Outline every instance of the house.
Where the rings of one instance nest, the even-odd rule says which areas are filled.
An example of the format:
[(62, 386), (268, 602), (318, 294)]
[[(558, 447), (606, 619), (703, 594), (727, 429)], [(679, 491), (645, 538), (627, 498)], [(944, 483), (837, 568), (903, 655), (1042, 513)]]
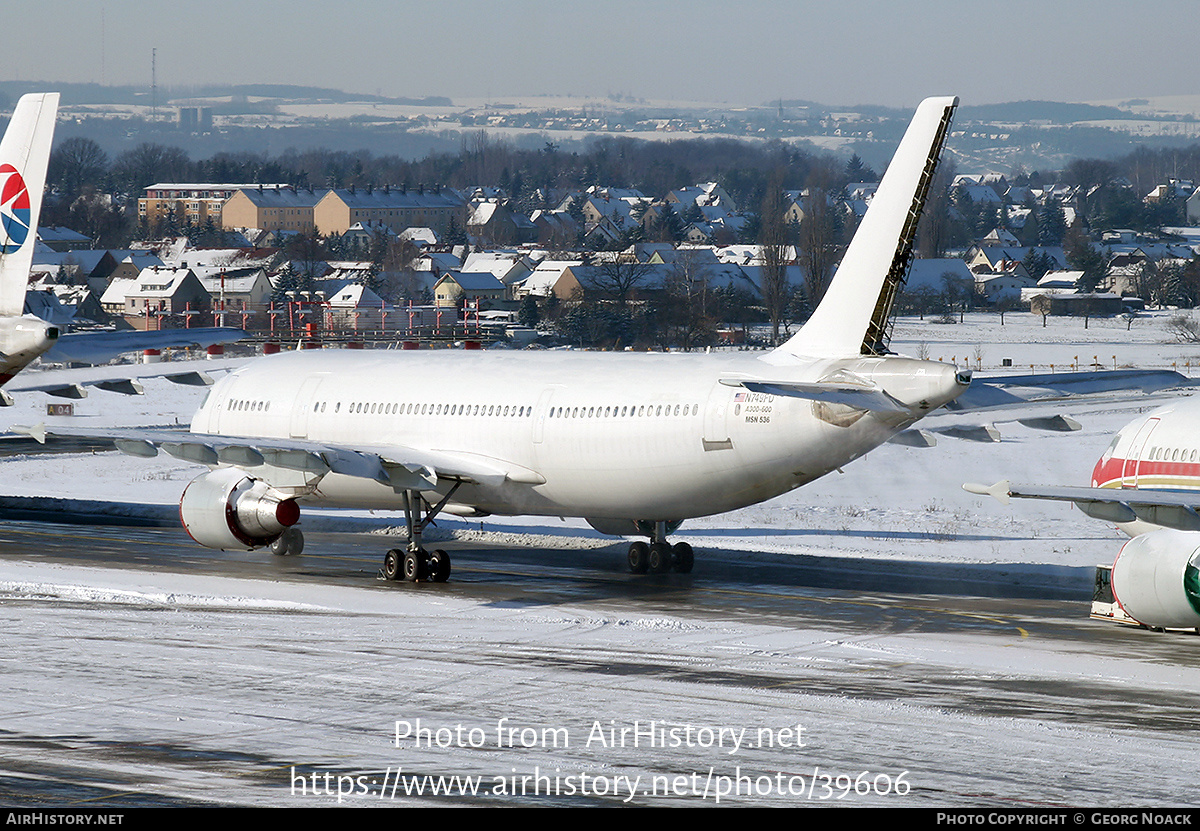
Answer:
[(65, 227), (51, 226), (39, 226), (37, 230), (38, 239), (53, 251), (61, 252), (85, 250), (91, 247), (91, 240), (82, 234)]
[(260, 267), (236, 268), (227, 268), (220, 266), (195, 266), (192, 270), (211, 297), (214, 308), (223, 308), (228, 310), (255, 309), (260, 308), (269, 302), (273, 291), (271, 282), (265, 269)]
[(912, 261), (905, 283), (905, 291), (915, 291), (923, 289), (939, 293), (945, 292), (950, 288), (954, 288), (969, 295), (973, 292), (976, 281), (975, 276), (962, 260), (955, 258), (940, 258), (922, 259), (918, 258)]
[(448, 188), (413, 188), (385, 186), (381, 188), (341, 188), (327, 191), (314, 208), (314, 218), (317, 230), (322, 235), (343, 234), (357, 223), (374, 222), (386, 225), (398, 234), (411, 227), (431, 227), (439, 236), (443, 236), (452, 228), (465, 229), (468, 216), (468, 204), (458, 192)]
[(542, 299), (553, 295), (560, 300), (569, 300), (578, 296), (582, 290), (579, 282), (571, 270), (584, 264), (582, 260), (552, 260), (547, 258), (539, 263), (530, 275), (512, 286), (512, 298), (518, 300), (529, 294)]
[(461, 268), (462, 273), (490, 273), (511, 291), (512, 286), (522, 281), (532, 273), (537, 261), (529, 255), (521, 252), (508, 252), (495, 251), (491, 252), (475, 252), (468, 255)]
[(533, 226), (528, 219), (510, 210), (507, 205), (497, 200), (488, 200), (476, 205), (467, 221), (466, 227), (468, 235), (486, 245), (504, 245), (532, 240), (533, 236), (530, 232)]
[(986, 246), (997, 246), (1020, 247), (1020, 242), (1015, 235), (1006, 229), (997, 227), (982, 238), (981, 245)]
[[(984, 271), (993, 272), (1001, 270), (1001, 264), (1005, 261), (1023, 262), (1031, 247), (1008, 246), (974, 245), (967, 251), (966, 262), (972, 272)], [(1033, 251), (1047, 255), (1058, 270), (1067, 266), (1064, 250), (1061, 246), (1033, 246)]]
[(1021, 269), (1021, 273), (1010, 271), (977, 274), (974, 276), (975, 294), (990, 304), (994, 304), (1004, 301), (1020, 301), (1022, 290), (1034, 287), (1034, 281)]
[(350, 283), (345, 285), (330, 296), (327, 303), (329, 325), (334, 328), (343, 330), (356, 331), (364, 329), (377, 329), (396, 328), (403, 322), (402, 317), (393, 306), (385, 301), (369, 288), (359, 283)]
[(228, 198), (221, 211), (221, 227), (228, 229), (257, 229), (274, 232), (287, 231), (298, 233), (310, 233), (316, 229), (314, 213), (315, 206), (324, 194), (325, 190), (300, 189), (279, 185), (242, 186)]
[(364, 222), (358, 222), (351, 226), (342, 236), (342, 241), (355, 250), (368, 253), (379, 240), (391, 241), (399, 238), (395, 231), (383, 223), (368, 220)]
[(1189, 225), (1193, 225), (1200, 224), (1200, 188), (1198, 188), (1186, 199), (1186, 220)]
[(141, 325), (134, 328), (167, 328), (162, 317), (180, 317), (184, 319), (173, 322), (179, 327), (193, 325), (190, 318), (207, 312), (210, 307), (211, 297), (193, 271), (185, 265), (174, 268), (153, 266), (142, 271), (125, 292), (123, 313), (126, 318), (141, 318)]
[(581, 229), (577, 221), (566, 210), (559, 210), (549, 211), (537, 210), (529, 217), (535, 228), (534, 239), (539, 246), (562, 249), (575, 246)]
[(442, 307), (454, 307), (464, 303), (471, 305), (478, 303), (481, 308), (504, 300), (507, 292), (506, 286), (490, 272), (459, 272), (445, 272), (434, 286), (435, 305)]

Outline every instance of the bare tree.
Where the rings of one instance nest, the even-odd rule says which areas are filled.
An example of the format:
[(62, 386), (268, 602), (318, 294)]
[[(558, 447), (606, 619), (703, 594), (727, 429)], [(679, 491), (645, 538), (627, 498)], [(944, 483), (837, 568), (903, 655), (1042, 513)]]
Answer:
[(651, 265), (623, 258), (619, 258), (598, 265), (579, 269), (587, 288), (599, 293), (622, 309), (632, 300), (637, 290), (642, 287), (655, 267)]
[(98, 143), (90, 139), (81, 137), (71, 137), (62, 142), (53, 152), (50, 157), (47, 177), (50, 183), (57, 186), (64, 196), (64, 201), (69, 204), (86, 188), (97, 188), (108, 170), (108, 156)]
[(760, 212), (760, 229), (759, 240), (762, 250), (762, 281), (761, 292), (771, 327), (771, 342), (773, 346), (779, 343), (780, 328), (788, 302), (787, 257), (789, 243), (787, 227), (784, 216), (785, 207), (782, 187), (783, 169), (776, 169), (769, 179)]
[(662, 317), (665, 324), (662, 328), (668, 342), (677, 343), (686, 351), (715, 339), (716, 324), (712, 316), (708, 269), (699, 263), (698, 256), (695, 251), (681, 251), (666, 277), (664, 288)]
[(836, 195), (842, 191), (838, 171), (827, 161), (822, 163), (815, 163), (809, 177), (807, 193), (803, 201), (804, 217), (800, 224), (800, 233), (798, 243), (798, 258), (803, 270), (810, 304), (814, 309), (818, 306), (830, 282), (840, 254), (839, 240), (841, 223)]
[(952, 160), (942, 159), (930, 188), (925, 207), (918, 226), (918, 247), (921, 258), (942, 258), (950, 243), (952, 232), (950, 214), (951, 201), (950, 186), (955, 174), (955, 167)]

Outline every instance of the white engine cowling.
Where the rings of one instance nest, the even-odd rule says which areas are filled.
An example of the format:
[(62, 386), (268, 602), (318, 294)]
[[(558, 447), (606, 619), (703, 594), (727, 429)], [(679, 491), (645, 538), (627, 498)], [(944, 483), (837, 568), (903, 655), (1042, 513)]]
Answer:
[(1167, 529), (1160, 529), (1132, 538), (1121, 550), (1114, 563), (1111, 581), (1114, 596), (1126, 613), (1144, 625), (1165, 628), (1200, 628), (1200, 533)]
[(198, 543), (207, 547), (225, 550), (249, 550), (269, 544), (299, 520), (299, 507), (294, 499), (273, 489), (264, 482), (253, 478), (239, 468), (218, 468), (195, 479), (185, 488), (180, 505), (181, 520), (189, 535)]

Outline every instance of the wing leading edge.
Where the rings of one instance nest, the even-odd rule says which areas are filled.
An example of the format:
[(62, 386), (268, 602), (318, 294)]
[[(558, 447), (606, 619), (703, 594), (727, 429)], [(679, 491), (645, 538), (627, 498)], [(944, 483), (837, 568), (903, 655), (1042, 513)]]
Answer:
[(14, 427), (13, 432), (29, 435), (42, 443), (47, 436), (109, 439), (124, 454), (146, 458), (154, 457), (161, 451), (179, 460), (210, 466), (233, 465), (251, 470), (266, 466), (292, 471), (312, 477), (314, 481), (330, 473), (371, 480), (391, 487), (397, 492), (408, 490), (431, 490), (442, 480), (482, 485), (499, 485), (506, 482), (535, 485), (546, 482), (536, 471), (497, 459), (457, 452), (396, 446), (382, 447), (353, 447), (296, 439), (228, 436), (167, 430), (94, 430), (68, 427), (48, 429), (42, 424), (32, 427)]
[(1033, 485), (1014, 485), (1005, 479), (990, 486), (976, 483), (965, 483), (962, 488), (971, 493), (993, 497), (1006, 506), (1015, 498), (1048, 500), (1074, 503), (1082, 512), (1093, 518), (1116, 523), (1125, 523), (1137, 520), (1179, 530), (1200, 530), (1200, 492), (1167, 491), (1125, 488), (1053, 487)]

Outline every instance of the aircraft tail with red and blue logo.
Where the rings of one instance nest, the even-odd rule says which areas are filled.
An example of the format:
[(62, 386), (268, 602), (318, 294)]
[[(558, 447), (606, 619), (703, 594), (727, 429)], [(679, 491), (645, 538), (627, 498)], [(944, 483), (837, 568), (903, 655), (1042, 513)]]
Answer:
[(0, 146), (0, 316), (10, 317), (22, 315), (26, 290), (37, 234), (37, 224), (41, 206), (60, 93), (42, 93), (21, 96)]

